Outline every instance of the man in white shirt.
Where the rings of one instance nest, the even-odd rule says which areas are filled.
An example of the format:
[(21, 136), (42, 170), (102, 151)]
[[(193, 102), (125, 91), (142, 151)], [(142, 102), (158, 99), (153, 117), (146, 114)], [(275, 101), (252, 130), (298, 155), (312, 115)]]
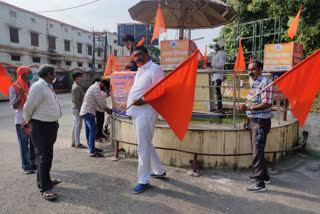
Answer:
[[(218, 71), (217, 73), (213, 73), (211, 78), (212, 82), (212, 87), (215, 86), (215, 90), (217, 103), (217, 110), (216, 108), (217, 113), (222, 113), (222, 103), (221, 86), (224, 76), (224, 74), (220, 72), (219, 71), (223, 70), (224, 70), (225, 60), (225, 55), (224, 51), (225, 43), (222, 41), (218, 41), (215, 45), (216, 54), (215, 55), (212, 59), (211, 65), (214, 70), (218, 70)], [(211, 94), (213, 94), (213, 88), (211, 88)]]
[(31, 138), (35, 148), (37, 167), (37, 184), (44, 199), (51, 200), (56, 199), (57, 193), (52, 192), (53, 185), (62, 182), (59, 180), (51, 180), (50, 171), (52, 165), (53, 153), (53, 147), (57, 137), (57, 133), (59, 126), (58, 121), (62, 115), (61, 109), (52, 86), (56, 79), (56, 75), (55, 68), (50, 65), (42, 65), (39, 69), (38, 74), (40, 78), (38, 81), (31, 86), (29, 94), (23, 110), (23, 117), (28, 127), (30, 123)]
[(141, 96), (163, 78), (165, 75), (161, 67), (151, 61), (147, 49), (143, 46), (139, 46), (134, 49), (134, 56), (139, 68), (136, 74), (134, 82), (128, 97), (127, 106), (134, 105), (127, 110), (127, 115), (131, 116), (134, 124), (138, 143), (138, 150), (137, 150), (139, 158), (138, 175), (139, 183), (133, 190), (134, 193), (140, 193), (146, 190), (149, 186), (149, 181), (150, 177), (165, 177), (166, 173), (152, 143), (155, 123), (159, 115)]

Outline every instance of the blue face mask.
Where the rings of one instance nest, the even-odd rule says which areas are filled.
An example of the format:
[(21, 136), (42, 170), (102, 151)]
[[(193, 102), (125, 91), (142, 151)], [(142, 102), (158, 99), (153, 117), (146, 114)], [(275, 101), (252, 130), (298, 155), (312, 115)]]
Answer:
[(29, 81), (33, 79), (33, 74), (29, 74), (28, 73), (27, 78)]

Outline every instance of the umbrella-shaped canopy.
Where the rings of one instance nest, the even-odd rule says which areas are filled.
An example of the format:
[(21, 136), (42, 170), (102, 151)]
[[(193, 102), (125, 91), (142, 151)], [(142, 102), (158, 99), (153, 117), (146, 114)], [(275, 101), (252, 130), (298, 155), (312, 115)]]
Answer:
[(166, 28), (174, 29), (179, 28), (180, 30), (187, 29), (198, 29), (213, 28), (230, 23), (232, 21), (237, 17), (237, 15), (231, 6), (217, 0), (142, 0), (128, 10), (130, 14), (133, 19), (142, 22), (142, 23), (154, 25), (155, 21), (156, 14), (159, 4), (160, 4)]

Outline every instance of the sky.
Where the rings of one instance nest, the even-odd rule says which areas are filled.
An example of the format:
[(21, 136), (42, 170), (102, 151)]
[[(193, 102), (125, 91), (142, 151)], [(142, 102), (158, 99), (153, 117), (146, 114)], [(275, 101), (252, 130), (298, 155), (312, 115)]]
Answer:
[[(56, 12), (44, 13), (39, 13), (39, 14), (88, 30), (102, 31), (105, 30), (112, 32), (117, 32), (117, 23), (130, 23), (135, 22), (129, 15), (128, 9), (138, 3), (141, 0), (100, 0), (96, 2), (82, 7), (69, 10)], [(54, 10), (72, 7), (87, 3), (94, 0), (2, 0), (2, 1), (33, 12), (42, 11)], [(201, 30), (199, 29), (191, 31), (191, 38), (194, 39), (204, 37), (204, 39), (194, 41), (202, 53), (204, 53), (205, 46), (212, 43), (212, 39), (218, 37), (221, 28), (219, 26), (218, 28)], [(166, 39), (171, 40), (178, 39), (178, 30), (168, 30), (168, 33), (160, 35), (160, 40)], [(208, 54), (212, 51), (208, 49)]]

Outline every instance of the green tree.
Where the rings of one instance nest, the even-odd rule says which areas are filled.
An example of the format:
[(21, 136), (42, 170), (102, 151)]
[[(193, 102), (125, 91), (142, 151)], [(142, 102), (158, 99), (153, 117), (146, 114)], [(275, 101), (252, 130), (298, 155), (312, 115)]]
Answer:
[(151, 58), (153, 62), (160, 62), (160, 49), (158, 47), (150, 45), (146, 46), (146, 47), (148, 50)]
[[(242, 1), (234, 0), (224, 0), (227, 4), (231, 5), (238, 15), (231, 25), (244, 23), (265, 18), (280, 17), (282, 21), (281, 36), (281, 42), (289, 42), (293, 41), (303, 44), (303, 54), (304, 58), (308, 56), (316, 50), (320, 48), (320, 15), (319, 11), (320, 5), (320, 0), (240, 0)], [(218, 38), (214, 42), (222, 39), (226, 40), (239, 39), (239, 37), (244, 38), (249, 35), (252, 35), (254, 29), (250, 28), (250, 25), (244, 25), (237, 28), (231, 28), (223, 27)], [(287, 32), (300, 7), (301, 4), (302, 6), (298, 31), (293, 40), (292, 40), (287, 36)], [(238, 49), (238, 43), (234, 42), (235, 43), (228, 43), (226, 47), (226, 53), (236, 53)], [(244, 51), (251, 50), (247, 47), (252, 47), (253, 43), (249, 40), (243, 40), (242, 43)], [(263, 33), (273, 32), (274, 26), (272, 23), (264, 26)], [(264, 44), (275, 43), (273, 35), (269, 37), (264, 37), (263, 40)], [(226, 60), (231, 62), (236, 60), (234, 56)], [(212, 48), (214, 44), (210, 44), (209, 47)]]

